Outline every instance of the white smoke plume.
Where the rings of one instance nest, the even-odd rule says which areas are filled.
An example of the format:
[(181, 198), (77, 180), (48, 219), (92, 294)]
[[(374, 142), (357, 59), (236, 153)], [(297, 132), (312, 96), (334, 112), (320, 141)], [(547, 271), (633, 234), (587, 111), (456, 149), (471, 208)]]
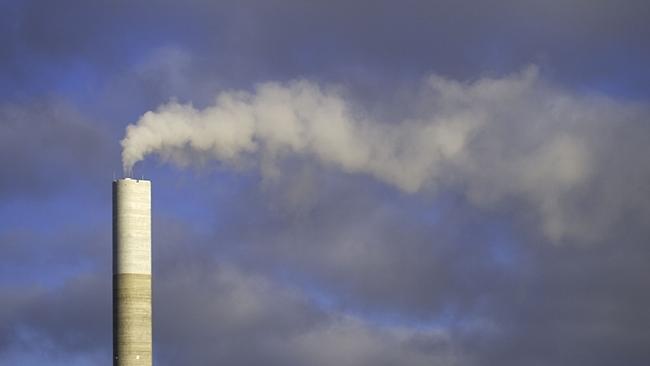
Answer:
[(135, 126), (127, 126), (127, 135), (122, 142), (124, 170), (128, 172), (135, 163), (150, 153), (158, 153), (177, 161), (183, 161), (183, 148), (211, 154), (216, 159), (227, 162), (237, 160), (244, 154), (260, 153), (267, 162), (288, 154), (298, 154), (312, 156), (327, 164), (333, 164), (348, 172), (369, 173), (408, 192), (418, 191), (427, 181), (435, 177), (440, 164), (451, 159), (462, 150), (468, 135), (476, 125), (477, 120), (466, 116), (418, 121), (406, 121), (398, 125), (384, 125), (353, 116), (347, 102), (334, 92), (324, 90), (317, 85), (306, 81), (295, 81), (287, 84), (267, 83), (259, 85), (254, 94), (237, 92), (219, 94), (216, 105), (199, 111), (190, 105), (171, 103), (164, 105), (157, 111), (144, 114)]
[(157, 154), (164, 159), (181, 164), (187, 163), (188, 151), (229, 164), (236, 164), (244, 158), (258, 158), (264, 174), (273, 174), (276, 160), (295, 155), (313, 159), (346, 172), (367, 174), (409, 193), (451, 187), (462, 190), (471, 202), (483, 206), (495, 205), (509, 198), (520, 199), (530, 205), (541, 219), (543, 232), (552, 240), (558, 242), (564, 239), (594, 239), (634, 198), (623, 195), (610, 203), (607, 212), (579, 213), (582, 198), (596, 194), (611, 194), (617, 188), (608, 183), (595, 188), (587, 183), (598, 177), (603, 154), (608, 154), (609, 140), (599, 140), (608, 126), (635, 122), (645, 112), (634, 106), (595, 96), (581, 96), (545, 82), (540, 77), (536, 67), (530, 67), (521, 72), (501, 78), (484, 78), (471, 83), (462, 83), (435, 76), (426, 79), (413, 107), (419, 110), (417, 116), (390, 123), (376, 121), (359, 111), (364, 109), (343, 97), (339, 90), (303, 80), (280, 83), (271, 82), (258, 85), (253, 92), (224, 92), (218, 95), (213, 106), (198, 110), (191, 105), (171, 102), (145, 114), (133, 125), (127, 126), (126, 137), (122, 140), (124, 169), (128, 173), (135, 164), (149, 154)]

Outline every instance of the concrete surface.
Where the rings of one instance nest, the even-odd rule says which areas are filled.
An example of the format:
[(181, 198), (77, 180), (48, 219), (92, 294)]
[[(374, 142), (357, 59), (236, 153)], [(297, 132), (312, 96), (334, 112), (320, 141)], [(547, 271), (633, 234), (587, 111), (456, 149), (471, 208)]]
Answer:
[(113, 366), (152, 366), (152, 326), (151, 287), (151, 185), (150, 181), (125, 178), (113, 182)]

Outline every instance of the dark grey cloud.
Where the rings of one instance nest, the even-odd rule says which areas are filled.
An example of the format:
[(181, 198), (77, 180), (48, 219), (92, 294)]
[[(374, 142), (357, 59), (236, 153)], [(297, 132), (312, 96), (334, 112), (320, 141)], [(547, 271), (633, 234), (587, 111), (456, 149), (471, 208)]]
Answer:
[(612, 228), (611, 239), (587, 246), (573, 245), (552, 245), (538, 235), (531, 234), (524, 221), (485, 213), (479, 214), (460, 199), (453, 199), (445, 203), (433, 198), (421, 204), (437, 211), (430, 221), (411, 217), (418, 207), (400, 207), (381, 190), (369, 193), (366, 183), (352, 188), (348, 179), (343, 186), (328, 187), (318, 180), (325, 199), (298, 216), (266, 207), (267, 202), (280, 203), (271, 196), (254, 196), (244, 204), (250, 209), (266, 212), (267, 219), (246, 224), (232, 230), (241, 233), (233, 242), (249, 244), (240, 251), (247, 254), (245, 262), (247, 267), (296, 282), (317, 290), (334, 309), (352, 309), (382, 321), (408, 321), (412, 324), (444, 324), (457, 348), (470, 364), (480, 365), (496, 363), (509, 365), (530, 364), (572, 365), (577, 364), (609, 365), (621, 360), (638, 366), (649, 361), (650, 355), (642, 345), (648, 338), (646, 330), (649, 320), (644, 310), (650, 300), (643, 290), (647, 276), (645, 241), (647, 230), (624, 223)]
[(78, 358), (89, 358), (86, 363), (90, 361), (105, 365), (109, 364), (111, 350), (107, 346), (111, 341), (110, 282), (108, 276), (79, 275), (62, 286), (49, 291), (40, 286), (2, 286), (2, 307), (0, 316), (3, 320), (0, 337), (0, 361), (9, 363), (12, 359), (15, 363), (28, 364), (41, 362), (59, 364), (71, 363)]
[[(397, 362), (407, 365), (456, 364), (462, 359), (454, 354), (454, 345), (445, 330), (436, 328), (416, 330), (405, 327), (376, 324), (350, 313), (334, 312), (321, 306), (299, 286), (240, 266), (219, 257), (219, 252), (205, 249), (199, 255), (213, 259), (199, 261), (191, 260), (175, 260), (176, 266), (159, 267), (155, 286), (158, 359), (164, 364), (192, 363), (203, 364), (218, 361), (233, 364), (293, 364), (338, 365), (393, 364)], [(189, 250), (184, 244), (174, 240), (164, 241), (165, 254), (160, 254), (159, 262), (165, 263), (171, 256), (177, 258)], [(184, 237), (190, 238), (201, 246), (211, 241), (185, 232)], [(178, 232), (180, 227), (176, 225), (172, 232)]]
[(499, 336), (486, 339), (474, 338), (472, 347), (477, 346), (485, 352), (480, 359), (487, 363), (502, 362), (508, 364), (555, 364), (559, 365), (586, 364), (610, 365), (620, 362), (633, 365), (641, 365), (648, 362), (650, 355), (641, 344), (647, 341), (648, 334), (645, 330), (649, 320), (642, 309), (648, 305), (649, 299), (642, 294), (643, 280), (648, 274), (647, 269), (639, 263), (639, 258), (647, 258), (642, 240), (637, 239), (630, 241), (620, 241), (595, 248), (539, 247), (535, 255), (533, 275), (513, 301), (496, 300), (491, 304), (502, 332)]
[(9, 228), (3, 227), (0, 233), (0, 328), (0, 361), (17, 357), (19, 361), (26, 354), (34, 354), (37, 360), (69, 360), (78, 356), (90, 357), (97, 352), (104, 352), (110, 339), (110, 304), (111, 300), (110, 279), (110, 232), (108, 227), (77, 227), (70, 225), (62, 228), (40, 229), (24, 224)]
[[(105, 130), (68, 101), (53, 97), (18, 103), (5, 103), (0, 106), (0, 168), (2, 175), (0, 182), (0, 196), (4, 199), (23, 196), (44, 197), (71, 182), (95, 181), (99, 178), (110, 177), (110, 162), (109, 152), (116, 147), (109, 140)], [(109, 175), (105, 171), (108, 165)]]
[(646, 1), (570, 1), (489, 1), (478, 3), (470, 1), (407, 1), (397, 5), (390, 1), (310, 2), (283, 0), (267, 2), (245, 1), (187, 2), (182, 5), (172, 2), (81, 2), (72, 0), (55, 4), (39, 1), (12, 4), (4, 16), (3, 49), (4, 77), (17, 83), (34, 82), (33, 77), (43, 77), (55, 84), (65, 80), (55, 75), (75, 74), (77, 65), (102, 74), (102, 78), (121, 72), (150, 49), (165, 46), (180, 46), (194, 56), (190, 73), (194, 82), (209, 79), (233, 87), (263, 80), (301, 77), (350, 83), (367, 93), (374, 94), (400, 80), (417, 78), (432, 71), (455, 78), (475, 78), (483, 74), (504, 73), (533, 62), (549, 69), (555, 79), (587, 88), (597, 88), (615, 93), (643, 95), (649, 76), (643, 66), (650, 58), (645, 42), (650, 29), (646, 20), (649, 8)]

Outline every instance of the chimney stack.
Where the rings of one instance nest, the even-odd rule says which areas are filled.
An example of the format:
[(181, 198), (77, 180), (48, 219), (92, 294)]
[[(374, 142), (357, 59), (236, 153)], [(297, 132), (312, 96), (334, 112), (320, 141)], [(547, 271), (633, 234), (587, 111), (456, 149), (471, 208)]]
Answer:
[(152, 366), (152, 361), (151, 251), (151, 181), (126, 178), (113, 181), (113, 366)]

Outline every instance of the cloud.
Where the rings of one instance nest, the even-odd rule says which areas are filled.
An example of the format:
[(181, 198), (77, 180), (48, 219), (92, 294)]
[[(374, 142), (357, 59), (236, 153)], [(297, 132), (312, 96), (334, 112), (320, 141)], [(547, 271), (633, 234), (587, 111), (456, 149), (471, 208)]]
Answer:
[[(221, 265), (217, 270), (191, 274), (175, 274), (160, 280), (162, 284), (157, 291), (160, 297), (168, 299), (157, 307), (160, 330), (159, 346), (160, 357), (166, 364), (189, 363), (201, 364), (218, 360), (232, 364), (279, 364), (346, 365), (392, 364), (417, 365), (457, 365), (452, 343), (443, 329), (415, 330), (403, 327), (387, 327), (377, 326), (353, 316), (325, 313), (299, 291), (284, 287), (262, 276), (247, 274), (231, 266)], [(180, 318), (172, 314), (186, 314)]]
[(106, 166), (111, 166), (107, 163), (110, 146), (106, 132), (71, 103), (57, 98), (37, 98), (29, 102), (0, 104), (0, 168), (4, 177), (0, 182), (0, 196), (8, 197), (24, 196), (43, 197), (62, 187), (69, 180), (60, 178), (83, 174), (85, 180), (93, 180), (99, 176), (106, 177), (104, 170)]
[[(273, 191), (241, 191), (227, 204), (231, 219), (207, 235), (171, 218), (154, 217), (154, 271), (155, 350), (158, 364), (203, 364), (218, 360), (232, 364), (353, 365), (383, 364), (428, 365), (480, 365), (486, 362), (513, 365), (536, 363), (560, 365), (588, 364), (605, 365), (614, 357), (634, 366), (648, 361), (644, 336), (649, 320), (644, 314), (650, 300), (643, 290), (648, 275), (647, 228), (617, 227), (617, 241), (591, 246), (550, 246), (512, 228), (499, 219), (456, 201), (394, 199), (400, 194), (368, 183), (362, 178), (355, 182), (340, 172), (340, 180), (318, 180), (321, 197), (299, 215), (273, 210), (275, 189), (292, 188), (280, 181)], [(76, 260), (105, 263), (67, 279), (63, 285), (44, 289), (38, 281), (0, 290), (0, 361), (27, 363), (43, 344), (36, 363), (101, 362), (110, 356), (110, 267), (106, 261), (110, 240), (75, 235), (58, 255), (78, 256)], [(27, 241), (15, 255), (10, 247), (1, 258), (6, 261), (22, 260), (30, 267), (41, 267), (43, 278), (51, 275), (38, 258), (32, 262), (23, 260), (29, 253), (43, 250), (41, 241)], [(86, 250), (89, 240), (102, 250)]]
[[(278, 192), (291, 191), (293, 174), (289, 173), (270, 192), (264, 188), (258, 195), (246, 190), (235, 202), (220, 202), (233, 217), (224, 227), (215, 230), (214, 245), (236, 251), (248, 270), (260, 272), (269, 278), (276, 276), (297, 285), (333, 309), (351, 309), (367, 320), (399, 324), (413, 330), (423, 325), (434, 324), (445, 330), (464, 361), (471, 365), (490, 363), (513, 365), (537, 363), (559, 365), (589, 364), (606, 365), (621, 357), (630, 363), (641, 365), (650, 358), (640, 345), (645, 338), (643, 329), (650, 321), (642, 310), (650, 300), (641, 289), (648, 274), (645, 238), (649, 230), (634, 223), (616, 223), (607, 236), (594, 245), (551, 245), (518, 223), (516, 217), (526, 212), (519, 205), (508, 206), (508, 215), (498, 215), (475, 208), (457, 197), (416, 197), (411, 200), (361, 179), (352, 179), (339, 173), (337, 179), (323, 179), (328, 173), (316, 174), (319, 198), (307, 209), (294, 213), (282, 206), (283, 198)], [(224, 255), (220, 249), (214, 249), (216, 259)]]
[(0, 316), (3, 320), (0, 333), (0, 356), (0, 360), (7, 361), (12, 360), (23, 363), (39, 361), (58, 364), (72, 363), (77, 359), (93, 358), (101, 364), (109, 364), (100, 358), (110, 359), (110, 351), (106, 346), (110, 343), (110, 283), (106, 277), (83, 274), (73, 279), (61, 287), (51, 290), (36, 286), (9, 287), (3, 286), (2, 306)]
[[(554, 79), (588, 88), (598, 88), (616, 93), (645, 94), (649, 75), (643, 67), (650, 59), (643, 35), (648, 34), (647, 1), (629, 0), (624, 8), (616, 1), (572, 1), (569, 7), (563, 1), (551, 1), (541, 5), (533, 1), (485, 1), (480, 4), (466, 1), (434, 1), (410, 0), (400, 6), (388, 1), (360, 1), (350, 4), (315, 1), (305, 3), (277, 0), (264, 3), (223, 0), (216, 2), (190, 1), (180, 5), (172, 1), (142, 2), (135, 4), (90, 4), (76, 0), (66, 0), (57, 7), (42, 1), (11, 2), (0, 16), (0, 38), (5, 46), (0, 52), (1, 76), (7, 93), (18, 94), (34, 87), (41, 90), (65, 84), (80, 66), (96, 76), (108, 79), (127, 68), (143, 53), (170, 44), (180, 44), (196, 57), (194, 84), (208, 79), (224, 81), (228, 87), (242, 87), (258, 80), (283, 80), (304, 76), (314, 79), (358, 83), (370, 94), (404, 80), (412, 80), (432, 71), (454, 78), (473, 78), (484, 73), (507, 72), (532, 61), (551, 68)], [(80, 23), (86, 32), (77, 32)]]

